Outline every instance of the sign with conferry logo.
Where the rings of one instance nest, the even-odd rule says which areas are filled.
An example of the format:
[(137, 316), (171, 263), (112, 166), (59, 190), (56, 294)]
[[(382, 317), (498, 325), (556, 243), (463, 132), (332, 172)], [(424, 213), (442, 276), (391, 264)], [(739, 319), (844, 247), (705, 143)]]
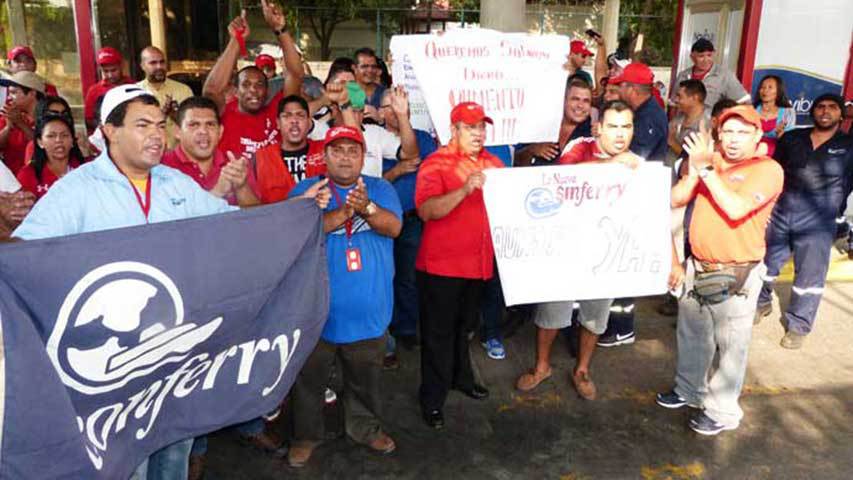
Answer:
[(507, 305), (573, 300), (631, 297), (666, 293), (671, 256), (670, 215), (670, 170), (655, 162), (640, 165), (635, 171), (621, 165), (583, 165), (487, 170), (484, 194), (501, 282)]

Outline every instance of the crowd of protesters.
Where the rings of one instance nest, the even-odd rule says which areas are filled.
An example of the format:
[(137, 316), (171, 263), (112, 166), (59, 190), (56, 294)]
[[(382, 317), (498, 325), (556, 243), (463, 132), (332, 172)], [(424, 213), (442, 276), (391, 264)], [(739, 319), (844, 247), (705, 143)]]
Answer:
[[(559, 137), (552, 143), (484, 147), (491, 119), (480, 104), (456, 104), (450, 115), (452, 140), (441, 146), (433, 133), (412, 128), (406, 90), (393, 85), (384, 62), (370, 48), (359, 49), (352, 58), (336, 58), (324, 82), (309, 74), (280, 9), (264, 1), (263, 14), (283, 53), (281, 61), (260, 54), (253, 65), (237, 69), (242, 44), (251, 33), (244, 15), (229, 24), (230, 40), (203, 85), (203, 96), (194, 96), (189, 87), (169, 78), (164, 52), (150, 45), (139, 54), (145, 78), (136, 83), (122, 73), (122, 54), (109, 46), (96, 53), (101, 79), (85, 93), (85, 133), (77, 134), (69, 105), (35, 70), (36, 58), (26, 45), (9, 50), (0, 115), (0, 233), (23, 241), (205, 215), (303, 197), (313, 198), (324, 214), (331, 302), (322, 337), (291, 390), (288, 408), (293, 411), (294, 437), (287, 443), (266, 429), (264, 417), (234, 427), (246, 441), (296, 467), (305, 465), (324, 438), (323, 402), (342, 395), (347, 436), (381, 454), (397, 447), (382, 422), (382, 370), (398, 367), (397, 347), (420, 348), (421, 379), (418, 397), (425, 424), (434, 429), (444, 428), (443, 405), (452, 389), (478, 401), (490, 396), (472, 370), (468, 345), (476, 336), (490, 358), (501, 361), (509, 354), (500, 334), (506, 318), (530, 319), (535, 325), (535, 357), (516, 381), (516, 389), (529, 392), (554, 375), (550, 362), (554, 341), (563, 330), (577, 341), (577, 365), (567, 375), (580, 397), (592, 401), (598, 396), (591, 369), (594, 349), (634, 343), (634, 299), (590, 299), (505, 308), (482, 193), (486, 169), (611, 162), (633, 170), (645, 162), (662, 162), (673, 168), (672, 293), (661, 310), (677, 317), (677, 363), (672, 390), (658, 394), (656, 403), (667, 408), (692, 407), (688, 427), (705, 436), (737, 428), (743, 416), (738, 401), (743, 385), (752, 326), (772, 311), (772, 282), (792, 254), (797, 272), (784, 319), (783, 348), (799, 349), (814, 326), (832, 246), (845, 224), (839, 221), (853, 182), (853, 144), (840, 127), (846, 106), (840, 96), (827, 94), (815, 99), (810, 113), (814, 127), (799, 128), (781, 77), (765, 76), (754, 100), (729, 70), (715, 62), (714, 44), (702, 38), (691, 47), (692, 65), (677, 74), (667, 108), (649, 66), (607, 53), (602, 37), (592, 37), (598, 51), (591, 74), (583, 69), (593, 55), (584, 41), (571, 41)], [(202, 478), (206, 438), (180, 441), (154, 454), (136, 469), (135, 478)], [(330, 391), (328, 382), (336, 365), (344, 391)], [(189, 199), (180, 208), (168, 202), (170, 191)]]

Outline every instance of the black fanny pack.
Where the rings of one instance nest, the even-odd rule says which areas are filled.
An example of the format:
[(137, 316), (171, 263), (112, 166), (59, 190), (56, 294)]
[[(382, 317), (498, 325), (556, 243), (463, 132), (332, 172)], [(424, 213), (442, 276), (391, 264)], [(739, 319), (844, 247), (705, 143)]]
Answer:
[(751, 271), (759, 262), (754, 262), (745, 264), (729, 265), (718, 265), (711, 268), (694, 259), (693, 260), (695, 271), (693, 288), (690, 294), (702, 305), (713, 305), (721, 303), (736, 295), (745, 294), (744, 285)]

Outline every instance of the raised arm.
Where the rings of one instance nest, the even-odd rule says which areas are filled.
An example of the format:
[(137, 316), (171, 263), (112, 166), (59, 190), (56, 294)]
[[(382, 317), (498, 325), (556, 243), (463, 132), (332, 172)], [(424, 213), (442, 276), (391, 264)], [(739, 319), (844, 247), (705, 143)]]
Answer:
[(401, 86), (395, 86), (390, 96), (392, 110), (398, 120), (401, 151), (400, 152), (400, 160), (409, 160), (418, 158), (420, 154), (414, 130), (410, 122), (409, 113), (409, 105), (407, 93)]
[(273, 4), (270, 0), (262, 0), (261, 4), (264, 18), (267, 24), (274, 32), (284, 55), (284, 66), (287, 72), (285, 79), (283, 91), (283, 96), (300, 94), (304, 77), (304, 72), (299, 54), (296, 48), (295, 42), (293, 38), (287, 30), (286, 17), (278, 6)]
[(240, 47), (237, 38), (238, 32), (242, 33), (244, 39), (248, 37), (250, 31), (248, 23), (246, 19), (246, 12), (244, 9), (240, 16), (234, 19), (228, 26), (229, 40), (226, 47), (209, 73), (202, 88), (203, 95), (215, 101), (220, 109), (220, 112), (224, 108), (225, 102), (225, 93), (231, 81), (232, 74), (236, 66), (240, 53)]

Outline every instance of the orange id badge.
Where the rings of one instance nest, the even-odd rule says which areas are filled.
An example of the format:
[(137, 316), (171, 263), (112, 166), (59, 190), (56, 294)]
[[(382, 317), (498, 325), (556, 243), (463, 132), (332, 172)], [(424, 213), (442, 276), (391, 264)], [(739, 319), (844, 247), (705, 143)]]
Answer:
[(350, 272), (356, 272), (362, 270), (362, 261), (360, 251), (360, 249), (352, 247), (347, 249), (346, 250), (346, 254), (347, 270)]

